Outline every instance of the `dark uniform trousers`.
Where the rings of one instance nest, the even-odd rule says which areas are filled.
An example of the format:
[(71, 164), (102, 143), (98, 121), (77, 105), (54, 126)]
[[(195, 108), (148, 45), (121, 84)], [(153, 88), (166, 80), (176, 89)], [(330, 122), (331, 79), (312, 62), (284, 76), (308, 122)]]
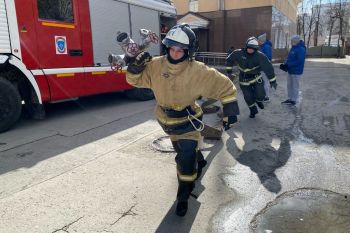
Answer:
[(262, 77), (255, 81), (256, 82), (249, 83), (249, 81), (245, 80), (240, 81), (240, 85), (245, 101), (250, 109), (253, 108), (254, 108), (256, 102), (263, 102), (264, 99), (266, 94), (265, 92), (264, 85), (264, 81), (262, 78)]
[(198, 163), (205, 160), (202, 154), (197, 148), (198, 144), (197, 140), (181, 139), (177, 141), (172, 141), (173, 146), (177, 154), (175, 159), (177, 166), (177, 174), (179, 186), (178, 185), (177, 199), (179, 202), (186, 201), (189, 199), (190, 194), (194, 188), (195, 184), (194, 181), (199, 177), (198, 170)]
[[(177, 176), (179, 184), (177, 196), (177, 200), (180, 202), (187, 201), (194, 187), (194, 182), (200, 175), (202, 168), (207, 164), (202, 154), (198, 149), (198, 142), (200, 138), (200, 132), (196, 131), (194, 127), (199, 128), (201, 123), (197, 120), (187, 121), (172, 125), (166, 125), (159, 121), (159, 122), (163, 129), (170, 137), (173, 147), (177, 154), (175, 158), (177, 166)], [(190, 106), (187, 106), (184, 110), (179, 111), (172, 109), (161, 107), (163, 111), (168, 117), (174, 121), (183, 118), (187, 118), (189, 114), (194, 115), (196, 114)], [(198, 116), (198, 120), (202, 120), (202, 115)]]

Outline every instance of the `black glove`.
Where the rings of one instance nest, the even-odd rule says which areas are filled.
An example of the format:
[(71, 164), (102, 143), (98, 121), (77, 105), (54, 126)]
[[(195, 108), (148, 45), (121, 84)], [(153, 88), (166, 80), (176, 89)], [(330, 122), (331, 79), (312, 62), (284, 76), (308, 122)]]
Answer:
[(272, 81), (271, 83), (270, 81), (270, 87), (275, 89), (276, 91), (277, 87), (277, 82), (276, 81)]
[(146, 65), (147, 62), (151, 61), (152, 57), (148, 52), (141, 52), (135, 59), (135, 60), (128, 65), (127, 71), (133, 74), (138, 74), (142, 72), (145, 69)]
[(288, 72), (288, 65), (286, 64), (280, 64), (280, 69), (286, 72)]
[(232, 116), (224, 117), (223, 122), (223, 126), (225, 131), (227, 131), (232, 125), (233, 124), (237, 122), (237, 116), (236, 115)]

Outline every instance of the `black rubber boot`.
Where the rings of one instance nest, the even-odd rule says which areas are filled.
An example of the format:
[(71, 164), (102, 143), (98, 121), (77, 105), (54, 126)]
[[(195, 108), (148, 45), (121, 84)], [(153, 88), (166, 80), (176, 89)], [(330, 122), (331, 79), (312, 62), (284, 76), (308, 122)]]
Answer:
[(180, 201), (182, 202), (178, 202), (176, 208), (176, 215), (180, 216), (181, 217), (185, 216), (187, 212), (188, 208), (188, 202), (186, 201)]
[(264, 109), (264, 105), (263, 102), (257, 102), (259, 101), (256, 102), (258, 106), (260, 109)]
[(256, 106), (254, 105), (255, 106), (248, 108), (250, 109), (250, 113), (249, 117), (251, 118), (255, 118), (255, 116), (258, 112), (258, 110)]
[(185, 215), (187, 211), (188, 207), (188, 201), (189, 197), (195, 186), (195, 182), (189, 182), (179, 181), (179, 185), (177, 194), (177, 198), (176, 215), (181, 216), (181, 217)]
[(289, 104), (287, 105), (291, 104), (291, 100), (289, 99), (286, 100), (280, 103), (283, 104)]

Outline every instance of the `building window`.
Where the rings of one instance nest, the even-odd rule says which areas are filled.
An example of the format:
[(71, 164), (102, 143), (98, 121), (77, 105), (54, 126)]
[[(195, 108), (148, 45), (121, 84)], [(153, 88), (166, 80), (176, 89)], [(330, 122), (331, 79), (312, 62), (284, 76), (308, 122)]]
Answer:
[(189, 0), (189, 11), (194, 12), (198, 12), (198, 0)]
[(40, 19), (58, 21), (72, 23), (74, 22), (73, 11), (73, 5), (72, 0), (39, 0), (37, 1), (39, 17)]

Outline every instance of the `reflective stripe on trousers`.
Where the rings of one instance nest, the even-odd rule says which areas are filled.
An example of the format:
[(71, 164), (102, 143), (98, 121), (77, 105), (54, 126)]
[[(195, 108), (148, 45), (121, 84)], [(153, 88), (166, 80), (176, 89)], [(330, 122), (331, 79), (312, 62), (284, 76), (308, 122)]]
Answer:
[(194, 140), (180, 139), (176, 141), (171, 141), (175, 150), (177, 153), (175, 159), (177, 166), (177, 174), (179, 186), (178, 185), (177, 200), (180, 201), (187, 201), (194, 187), (194, 182), (197, 177), (197, 151), (198, 141)]

